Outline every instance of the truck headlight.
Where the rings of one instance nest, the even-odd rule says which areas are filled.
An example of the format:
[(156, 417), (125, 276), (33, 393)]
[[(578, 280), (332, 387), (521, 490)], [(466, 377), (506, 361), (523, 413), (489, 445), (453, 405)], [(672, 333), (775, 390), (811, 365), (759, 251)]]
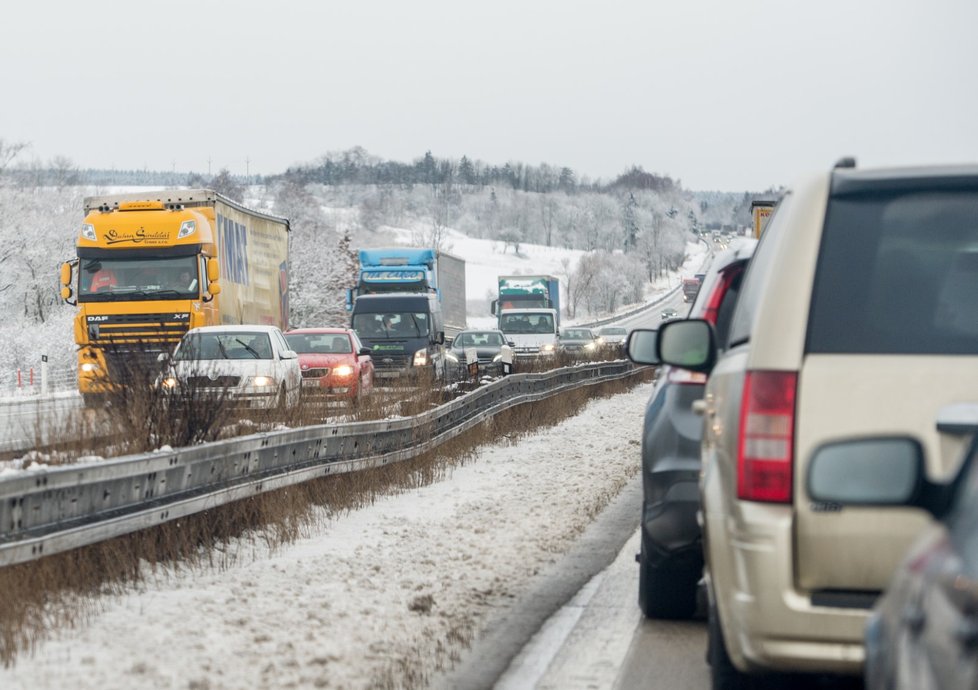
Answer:
[(256, 376), (252, 378), (252, 385), (256, 387), (260, 387), (275, 386), (276, 382), (274, 378), (266, 376)]
[(555, 350), (555, 345), (552, 343), (546, 343), (548, 344), (544, 344), (541, 348), (541, 352), (554, 352)]
[(81, 371), (87, 373), (91, 373), (98, 370), (99, 368), (98, 364), (94, 363), (86, 362), (80, 366)]
[(354, 371), (353, 367), (350, 365), (342, 365), (336, 367), (332, 369), (332, 374), (337, 377), (347, 377), (352, 375)]
[(428, 355), (427, 350), (419, 350), (414, 354), (413, 361), (413, 366), (426, 366), (428, 363)]

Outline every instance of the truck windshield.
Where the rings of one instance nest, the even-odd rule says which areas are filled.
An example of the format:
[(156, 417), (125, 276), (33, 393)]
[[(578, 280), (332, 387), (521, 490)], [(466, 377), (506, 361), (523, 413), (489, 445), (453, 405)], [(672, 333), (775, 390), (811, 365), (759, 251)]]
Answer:
[(500, 328), (504, 333), (525, 334), (551, 334), (555, 333), (553, 316), (547, 312), (540, 314), (504, 314), (500, 319)]
[(386, 312), (384, 313), (365, 313), (355, 314), (353, 318), (353, 328), (361, 338), (375, 339), (382, 338), (413, 338), (426, 336), (429, 331), (428, 314), (421, 312)]
[(117, 259), (113, 258), (81, 259), (79, 269), (79, 302), (145, 300), (159, 300), (197, 298), (200, 294), (197, 257), (193, 256), (178, 257)]

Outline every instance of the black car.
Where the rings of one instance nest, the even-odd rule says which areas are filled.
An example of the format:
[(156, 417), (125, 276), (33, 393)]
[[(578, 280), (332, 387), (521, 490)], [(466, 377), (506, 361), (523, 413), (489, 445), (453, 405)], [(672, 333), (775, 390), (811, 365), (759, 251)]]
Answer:
[[(699, 502), (698, 482), (703, 418), (692, 411), (692, 403), (703, 398), (706, 375), (670, 366), (662, 366), (645, 413), (642, 441), (643, 504), (642, 509), (639, 590), (639, 604), (644, 616), (651, 618), (688, 618), (695, 613), (697, 588), (703, 568), (700, 528), (696, 519)], [(688, 316), (710, 320), (721, 334), (728, 328), (743, 273), (756, 245), (756, 240), (746, 240), (719, 254), (705, 277)], [(629, 337), (628, 352), (654, 337), (655, 331), (636, 329)]]
[(565, 354), (577, 356), (592, 357), (599, 354), (600, 342), (598, 337), (590, 328), (578, 327), (569, 327), (560, 330), (559, 339), (559, 351)]
[(512, 347), (512, 343), (508, 342), (505, 335), (502, 331), (494, 329), (484, 330), (463, 330), (454, 339), (446, 357), (450, 377), (459, 378), (466, 378), (468, 374), (466, 350), (474, 350), (476, 354), (479, 374), (495, 375), (502, 374), (503, 346)]
[[(955, 478), (946, 485), (929, 481), (921, 444), (910, 436), (862, 439), (823, 446), (816, 451), (809, 469), (806, 488), (814, 503), (842, 510), (876, 507), (920, 507), (938, 519), (911, 547), (876, 606), (865, 631), (865, 683), (867, 690), (972, 690), (978, 686), (978, 437), (973, 439)], [(965, 414), (946, 408), (937, 417), (938, 432), (960, 436), (978, 431), (978, 404), (962, 404)]]

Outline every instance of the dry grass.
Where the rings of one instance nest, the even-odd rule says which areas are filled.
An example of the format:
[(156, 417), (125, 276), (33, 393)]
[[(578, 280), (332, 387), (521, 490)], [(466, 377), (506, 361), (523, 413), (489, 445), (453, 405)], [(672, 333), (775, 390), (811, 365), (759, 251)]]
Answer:
[[(430, 484), (445, 477), (448, 470), (471, 459), (480, 445), (503, 440), (513, 444), (529, 432), (556, 424), (580, 411), (590, 399), (617, 394), (648, 378), (650, 370), (640, 370), (630, 378), (574, 390), (539, 402), (522, 405), (505, 411), (421, 457), (375, 469), (323, 478), (274, 492), (270, 492), (154, 528), (32, 562), (0, 569), (0, 660), (7, 666), (55, 628), (81, 625), (98, 607), (98, 596), (122, 592), (161, 566), (193, 568), (202, 565), (226, 567), (248, 554), (231, 551), (231, 544), (255, 543), (272, 549), (295, 540), (325, 507), (331, 515), (371, 505), (377, 497)], [(354, 412), (354, 416), (386, 411), (387, 403), (380, 397)], [(413, 400), (409, 407), (437, 405), (442, 393)], [(473, 631), (457, 630), (458, 639), (468, 640)]]

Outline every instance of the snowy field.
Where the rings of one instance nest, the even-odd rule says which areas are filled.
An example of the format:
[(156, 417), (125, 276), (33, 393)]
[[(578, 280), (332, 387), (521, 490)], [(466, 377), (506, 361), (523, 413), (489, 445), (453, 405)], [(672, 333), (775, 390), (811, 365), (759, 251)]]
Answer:
[(504, 443), (482, 449), (474, 459), (433, 485), (378, 500), (373, 506), (338, 516), (326, 516), (296, 543), (268, 555), (259, 543), (235, 543), (239, 561), (230, 568), (151, 573), (140, 590), (103, 600), (90, 622), (41, 644), (32, 657), (22, 657), (14, 667), (0, 670), (0, 688), (30, 690), (72, 687), (97, 689), (354, 688), (419, 686), (458, 656), (464, 640), (476, 635), (489, 614), (512, 603), (533, 575), (557, 560), (601, 508), (638, 472), (641, 421), (652, 384), (642, 384), (626, 394), (591, 401), (582, 414), (512, 445)]

